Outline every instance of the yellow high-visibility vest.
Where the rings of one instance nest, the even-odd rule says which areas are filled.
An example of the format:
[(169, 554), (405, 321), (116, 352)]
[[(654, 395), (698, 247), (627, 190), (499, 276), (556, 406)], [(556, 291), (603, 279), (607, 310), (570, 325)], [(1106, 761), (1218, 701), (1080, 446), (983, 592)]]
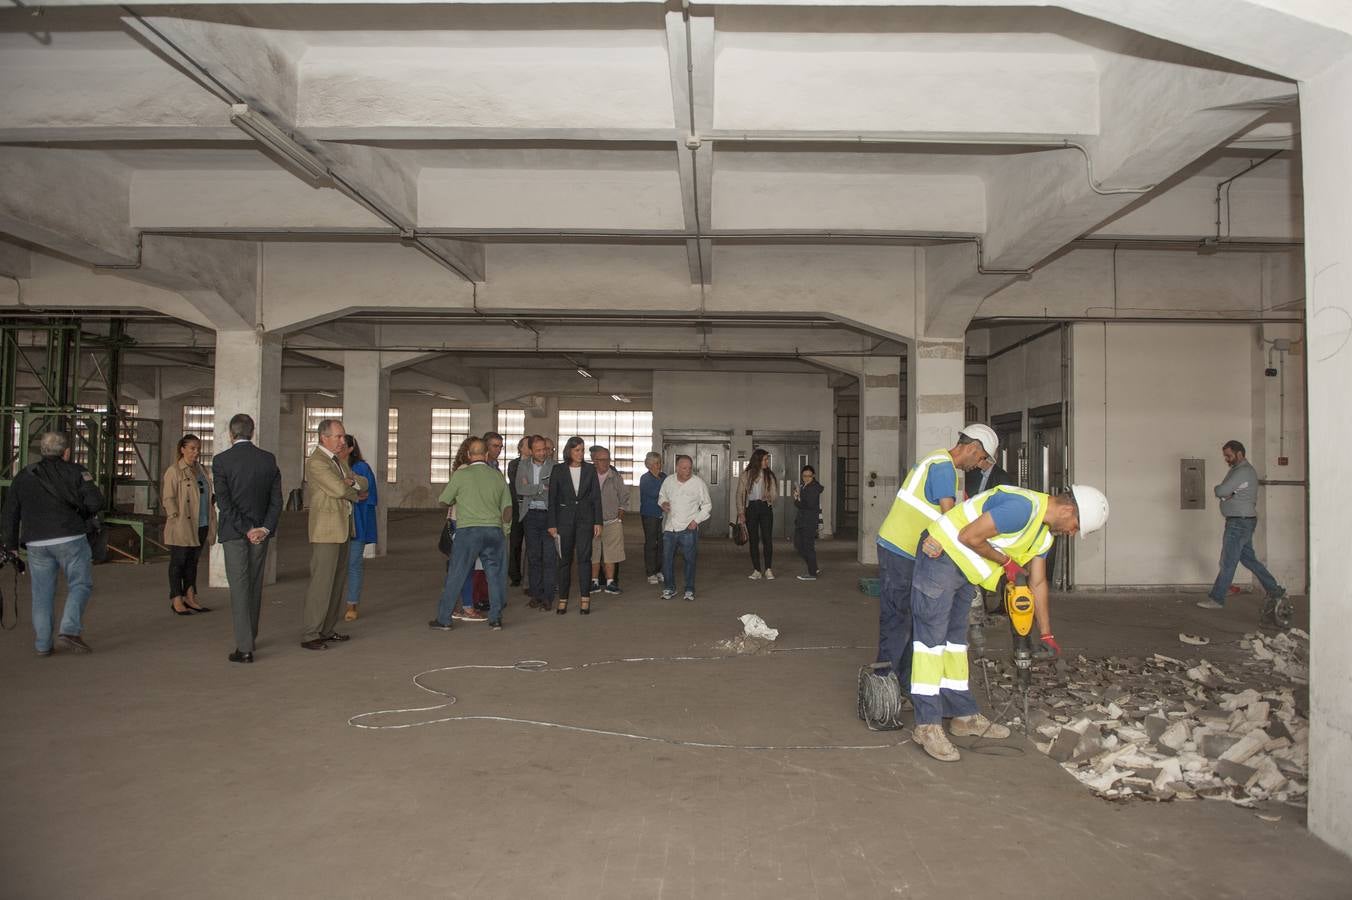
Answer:
[(1001, 567), (981, 556), (959, 540), (959, 532), (983, 514), (986, 503), (998, 493), (1014, 494), (1032, 502), (1033, 512), (1023, 527), (1013, 532), (998, 534), (988, 541), (1021, 566), (1026, 566), (1031, 559), (1048, 551), (1052, 547), (1053, 535), (1043, 521), (1050, 498), (1045, 493), (1009, 486), (1000, 486), (956, 506), (933, 523), (928, 530), (971, 583), (989, 590), (995, 590), (1003, 571)]
[[(952, 463), (952, 458), (947, 450), (938, 450), (919, 461), (909, 472), (896, 495), (893, 505), (879, 530), (878, 545), (912, 558), (924, 530), (942, 515), (941, 507), (928, 501), (925, 494), (930, 468), (939, 463)], [(955, 499), (960, 496), (959, 476), (955, 465), (952, 495)]]

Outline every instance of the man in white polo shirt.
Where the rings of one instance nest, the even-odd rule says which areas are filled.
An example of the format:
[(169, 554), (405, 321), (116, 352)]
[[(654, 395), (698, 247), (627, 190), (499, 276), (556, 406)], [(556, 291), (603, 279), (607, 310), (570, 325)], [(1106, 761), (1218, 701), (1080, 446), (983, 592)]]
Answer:
[(664, 512), (663, 535), (664, 563), (663, 567), (664, 589), (661, 595), (663, 599), (672, 599), (676, 593), (674, 573), (675, 554), (679, 547), (684, 559), (684, 601), (694, 601), (694, 595), (699, 524), (711, 518), (712, 504), (706, 483), (693, 473), (693, 462), (690, 456), (680, 455), (676, 459), (676, 476), (665, 479), (659, 492), (659, 505)]

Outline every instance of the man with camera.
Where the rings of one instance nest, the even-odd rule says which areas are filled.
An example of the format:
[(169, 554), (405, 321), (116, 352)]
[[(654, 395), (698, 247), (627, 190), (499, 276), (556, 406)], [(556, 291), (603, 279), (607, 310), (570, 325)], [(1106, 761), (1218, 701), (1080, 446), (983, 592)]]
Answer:
[(60, 432), (47, 432), (40, 436), (41, 460), (20, 470), (13, 481), (0, 518), (0, 545), (12, 552), (22, 545), (26, 548), (31, 579), (32, 615), (37, 656), (52, 655), (54, 602), (59, 571), (65, 574), (67, 591), (58, 637), (66, 647), (88, 653), (92, 648), (82, 639), (82, 616), (92, 591), (92, 552), (87, 538), (91, 520), (103, 509), (104, 499), (87, 469), (69, 461), (68, 437)]

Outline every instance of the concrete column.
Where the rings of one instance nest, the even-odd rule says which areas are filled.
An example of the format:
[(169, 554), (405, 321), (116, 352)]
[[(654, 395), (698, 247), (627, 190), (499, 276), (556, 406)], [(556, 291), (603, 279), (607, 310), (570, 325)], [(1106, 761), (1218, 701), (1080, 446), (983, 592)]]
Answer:
[(378, 543), (366, 545), (365, 555), (369, 558), (386, 555), (388, 500), (385, 494), (388, 439), (389, 373), (382, 365), (380, 351), (349, 351), (345, 353), (343, 400), (345, 430), (357, 438), (365, 460), (376, 474), (378, 503), (377, 510)]
[(1352, 655), (1346, 651), (1352, 640), (1352, 593), (1347, 590), (1347, 527), (1345, 511), (1352, 506), (1352, 484), (1345, 476), (1347, 451), (1352, 445), (1352, 418), (1346, 414), (1348, 385), (1352, 384), (1352, 216), (1352, 181), (1347, 174), (1347, 148), (1352, 146), (1352, 120), (1347, 105), (1352, 93), (1352, 60), (1344, 60), (1313, 81), (1301, 83), (1301, 138), (1304, 188), (1308, 410), (1312, 411), (1308, 429), (1311, 645), (1309, 827), (1312, 833), (1346, 854), (1352, 854), (1352, 769), (1345, 764), (1352, 755)]
[[(217, 332), (215, 350), (215, 383), (214, 396), (216, 453), (230, 447), (228, 422), (237, 413), (247, 413), (254, 419), (256, 428), (254, 442), (261, 448), (278, 454), (280, 447), (281, 370), (281, 342), (253, 331)], [(209, 565), (209, 586), (226, 587), (223, 550), (218, 542), (211, 550)], [(276, 576), (276, 537), (271, 543), (265, 583), (274, 583)], [(283, 501), (287, 488), (283, 485)]]
[(956, 443), (958, 433), (964, 425), (965, 377), (965, 342), (961, 340), (931, 340), (920, 338), (913, 343), (914, 351), (908, 359), (907, 378), (908, 430), (905, 462), (908, 467), (935, 449), (948, 449)]
[[(1258, 530), (1253, 538), (1256, 551), (1277, 580), (1292, 593), (1306, 594), (1306, 480), (1304, 358), (1300, 326), (1286, 325), (1255, 326), (1250, 365), (1252, 384), (1252, 442), (1248, 456), (1265, 484), (1260, 488)], [(1255, 580), (1240, 566), (1236, 580), (1256, 584)], [(1276, 352), (1272, 341), (1288, 340), (1290, 351)], [(1278, 372), (1274, 377), (1264, 375), (1269, 364)]]
[(889, 511), (899, 486), (902, 469), (900, 427), (901, 396), (899, 359), (870, 357), (861, 359), (860, 392), (860, 498), (858, 560), (865, 564), (877, 564), (876, 540), (879, 528)]
[(471, 403), (469, 407), (470, 411), (470, 434), (481, 436), (491, 430), (497, 430), (496, 406), (492, 401), (483, 403)]

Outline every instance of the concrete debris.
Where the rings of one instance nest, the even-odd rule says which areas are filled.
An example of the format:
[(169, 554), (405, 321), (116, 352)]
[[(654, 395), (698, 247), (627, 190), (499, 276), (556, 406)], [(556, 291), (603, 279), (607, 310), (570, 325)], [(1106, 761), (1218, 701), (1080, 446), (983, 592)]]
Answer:
[(1180, 632), (1179, 637), (1180, 642), (1191, 645), (1199, 646), (1203, 646), (1210, 643), (1210, 639), (1204, 636), (1199, 636)]
[(778, 630), (770, 628), (762, 618), (753, 614), (747, 614), (740, 617), (743, 627), (743, 633), (734, 638), (715, 642), (712, 649), (742, 655), (763, 655), (772, 652), (771, 646), (778, 636)]
[[(1255, 810), (1266, 802), (1305, 807), (1308, 790), (1308, 635), (1297, 628), (1276, 634), (1247, 634), (1239, 645), (1246, 655), (1222, 662), (1225, 670), (1206, 660), (1181, 660), (1158, 653), (1146, 658), (1063, 659), (1035, 670), (1028, 719), (1039, 748), (1100, 797), (1110, 800), (1220, 800)], [(1007, 663), (986, 659), (975, 663), (986, 668), (992, 691), (1002, 688), (1013, 697), (1013, 670)]]

